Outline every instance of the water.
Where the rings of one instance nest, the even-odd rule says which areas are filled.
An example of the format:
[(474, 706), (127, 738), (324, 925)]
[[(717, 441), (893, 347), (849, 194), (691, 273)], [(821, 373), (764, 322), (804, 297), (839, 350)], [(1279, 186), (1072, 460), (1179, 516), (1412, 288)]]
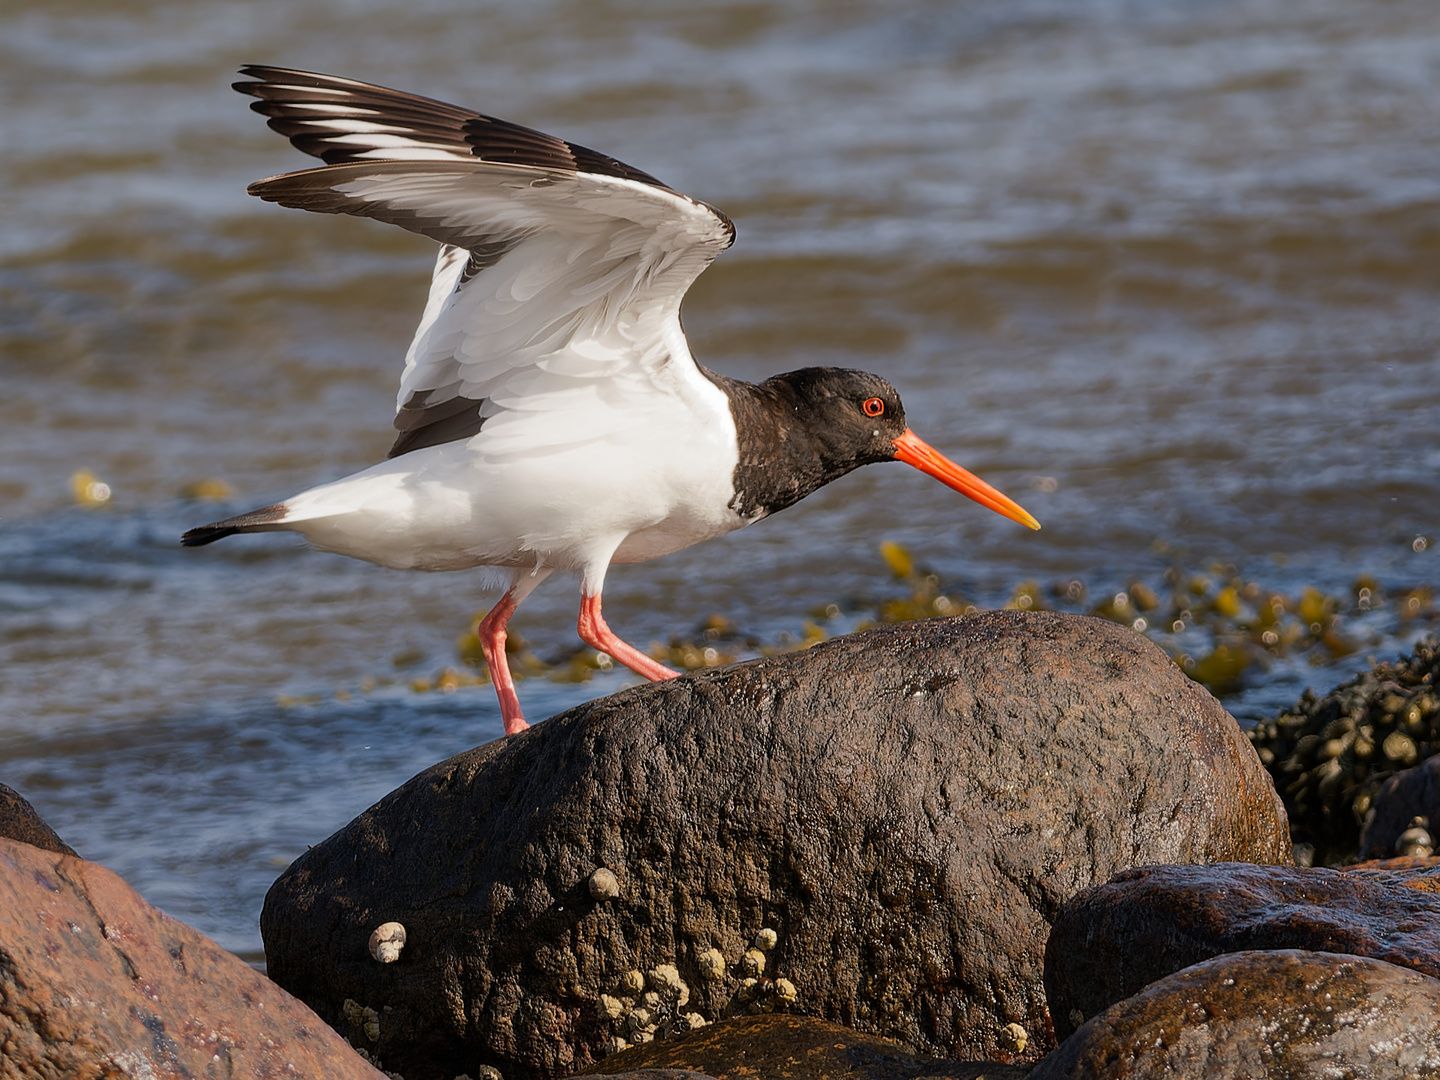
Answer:
[[(467, 3), (425, 0), (67, 2), (0, 7), (0, 713), (0, 779), (22, 791), (77, 850), (118, 870), (151, 899), (252, 961), (260, 958), (256, 920), (263, 891), (288, 861), (424, 766), (499, 734), (499, 713), (488, 687), (419, 694), (410, 684), (456, 662), (454, 642), (487, 599), (480, 574), (402, 574), (315, 553), (288, 537), (243, 538), (194, 552), (175, 543), (184, 528), (275, 500), (383, 457), (400, 359), (424, 299), (430, 243), (374, 224), (288, 212), (245, 196), (248, 181), (308, 164), (227, 89), (241, 62), (289, 64), (377, 81), (484, 109), (609, 152), (730, 213), (740, 240), (691, 291), (685, 323), (701, 362), (743, 378), (818, 362), (876, 369), (898, 383), (919, 434), (1022, 501), (1046, 526), (1032, 535), (897, 465), (864, 469), (755, 529), (607, 578), (606, 616), (637, 644), (688, 634), (715, 612), (765, 644), (798, 633), (811, 610), (836, 601), (840, 631), (896, 589), (875, 549), (892, 539), (976, 603), (1003, 603), (1020, 582), (1084, 581), (1094, 598), (1175, 567), (1250, 580), (1293, 597), (1309, 584), (1346, 598), (1362, 573), (1393, 592), (1436, 580), (1440, 508), (1440, 130), (1440, 29), (1430, 0), (912, 3)], [(1320, 669), (1301, 657), (1253, 670), (1227, 704), (1242, 717), (1279, 708), (1306, 685), (1328, 688), (1372, 653), (1396, 652), (1435, 622), (1386, 611), (1350, 620), (1362, 652)], [(556, 578), (527, 601), (514, 625), (542, 658), (562, 659), (574, 647), (575, 583)], [(520, 696), (533, 719), (625, 684), (615, 672), (578, 685), (528, 679)], [(84, 468), (112, 489), (104, 507), (77, 506), (70, 478)], [(217, 503), (184, 496), (188, 484), (220, 476), (235, 494)]]

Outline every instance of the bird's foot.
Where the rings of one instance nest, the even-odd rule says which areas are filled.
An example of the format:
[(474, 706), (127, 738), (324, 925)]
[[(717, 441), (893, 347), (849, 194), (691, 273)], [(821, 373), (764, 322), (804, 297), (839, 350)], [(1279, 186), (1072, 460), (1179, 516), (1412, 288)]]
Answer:
[[(507, 666), (502, 666), (503, 660), (491, 667), (492, 675), (501, 708), (505, 735), (514, 735), (530, 726), (524, 718), (515, 688)], [(496, 654), (503, 658), (503, 652)]]
[(524, 719), (506, 656), (506, 625), (518, 603), (516, 589), (512, 587), (475, 628), (486, 659), (501, 708), (505, 733), (508, 737), (525, 729), (530, 725)]
[(504, 718), (504, 729), (507, 736), (516, 734), (526, 729), (530, 726), (523, 716), (518, 713), (514, 715), (506, 715)]

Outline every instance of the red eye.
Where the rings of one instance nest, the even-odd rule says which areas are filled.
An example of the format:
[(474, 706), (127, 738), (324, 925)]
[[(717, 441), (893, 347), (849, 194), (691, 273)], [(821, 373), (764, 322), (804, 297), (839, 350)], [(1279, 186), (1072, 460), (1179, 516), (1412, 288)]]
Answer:
[(883, 415), (885, 407), (883, 400), (877, 397), (873, 397), (864, 401), (862, 405), (862, 409), (867, 416), (876, 417)]

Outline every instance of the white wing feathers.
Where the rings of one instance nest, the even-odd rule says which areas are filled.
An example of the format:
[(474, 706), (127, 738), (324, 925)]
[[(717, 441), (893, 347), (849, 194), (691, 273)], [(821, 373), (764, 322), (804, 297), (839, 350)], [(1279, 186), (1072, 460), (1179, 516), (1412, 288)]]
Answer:
[[(249, 190), (264, 199), (319, 212), (375, 217), (442, 242), (426, 307), (408, 354), (397, 400), (397, 453), (485, 430), (475, 447), (494, 454), (576, 444), (636, 422), (633, 405), (674, 383), (699, 377), (679, 326), (679, 304), (692, 281), (733, 241), (733, 225), (716, 210), (670, 190), (637, 170), (560, 140), (446, 105), (360, 83), (270, 69), (245, 69), (272, 81), (236, 85), (263, 99), (255, 105), (300, 147), (337, 163), (257, 182)], [(538, 414), (553, 414), (556, 422), (537, 424)], [(481, 153), (509, 157), (504, 161), (482, 160)]]

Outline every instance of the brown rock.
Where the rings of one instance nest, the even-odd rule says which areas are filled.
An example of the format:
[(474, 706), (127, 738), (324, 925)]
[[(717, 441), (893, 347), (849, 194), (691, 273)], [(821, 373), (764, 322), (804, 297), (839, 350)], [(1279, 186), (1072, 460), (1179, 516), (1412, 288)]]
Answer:
[(1359, 858), (1363, 860), (1379, 859), (1403, 855), (1396, 843), (1411, 826), (1412, 818), (1425, 817), (1431, 835), (1440, 830), (1440, 755), (1430, 757), (1418, 765), (1398, 772), (1384, 782), (1368, 810), (1361, 830)]
[(1440, 980), (1377, 960), (1337, 954), (1282, 950), (1232, 953), (1211, 959), (1165, 978), (1092, 1018), (1029, 1074), (1029, 1080), (1113, 1080), (1163, 1077), (1167, 1080), (1216, 1080), (1242, 1078), (1408, 1080), (1440, 1074)]
[[(644, 1020), (663, 1027), (690, 1010), (712, 1020), (739, 1011), (740, 959), (762, 926), (780, 934), (763, 975), (793, 983), (796, 1010), (954, 1059), (1004, 1060), (1007, 1024), (1018, 1023), (1029, 1035), (1018, 1061), (1034, 1060), (1051, 1044), (1040, 965), (1050, 921), (1071, 894), (1136, 863), (1289, 859), (1290, 843), (1278, 797), (1234, 720), (1159, 649), (1129, 629), (1086, 617), (1011, 611), (885, 627), (790, 654), (628, 689), (426, 770), (295, 863), (270, 890), (261, 921), (271, 976), (343, 1028), (346, 998), (393, 1009), (377, 1046), (380, 1061), (412, 1080), (447, 1079), (481, 1060), (512, 1080), (564, 1075), (589, 1067), (609, 1041), (637, 1024), (632, 1007), (601, 1008), (624, 973), (674, 963), (688, 988), (689, 1005), (646, 1010)], [(373, 928), (392, 919), (407, 926), (407, 947), (396, 964), (375, 964), (365, 948)], [(599, 866), (615, 873), (619, 896), (597, 902), (587, 884)], [(707, 979), (701, 959), (717, 948), (723, 969)]]
[(1371, 860), (1341, 868), (1346, 873), (1434, 893), (1440, 891), (1440, 856), (1407, 856), (1380, 860)]
[(586, 1074), (656, 1079), (649, 1070), (662, 1068), (698, 1070), (717, 1080), (780, 1076), (790, 1080), (1020, 1080), (1030, 1067), (987, 1062), (959, 1062), (918, 1055), (895, 1041), (865, 1035), (825, 1021), (799, 1016), (771, 1014), (723, 1020), (677, 1038), (624, 1050), (594, 1067)]
[(75, 851), (67, 845), (20, 794), (4, 784), (0, 784), (0, 838), (9, 838), (49, 851), (70, 855), (77, 855)]
[(1105, 885), (1080, 893), (1056, 919), (1046, 950), (1046, 988), (1058, 1038), (1065, 1039), (1085, 1021), (1155, 981), (1209, 957), (1250, 949), (1301, 949), (1369, 956), (1440, 977), (1440, 896), (1402, 885), (1396, 874), (1383, 878), (1319, 868), (1260, 867), (1241, 863), (1210, 866), (1158, 866), (1124, 872)]
[(314, 1014), (253, 969), (200, 934), (148, 904), (116, 875), (95, 863), (0, 838), (0, 1075), (9, 1078), (61, 1078), (142, 1077), (158, 1080), (222, 1077), (240, 1080), (301, 1076), (343, 1080), (382, 1080), (380, 1076)]

